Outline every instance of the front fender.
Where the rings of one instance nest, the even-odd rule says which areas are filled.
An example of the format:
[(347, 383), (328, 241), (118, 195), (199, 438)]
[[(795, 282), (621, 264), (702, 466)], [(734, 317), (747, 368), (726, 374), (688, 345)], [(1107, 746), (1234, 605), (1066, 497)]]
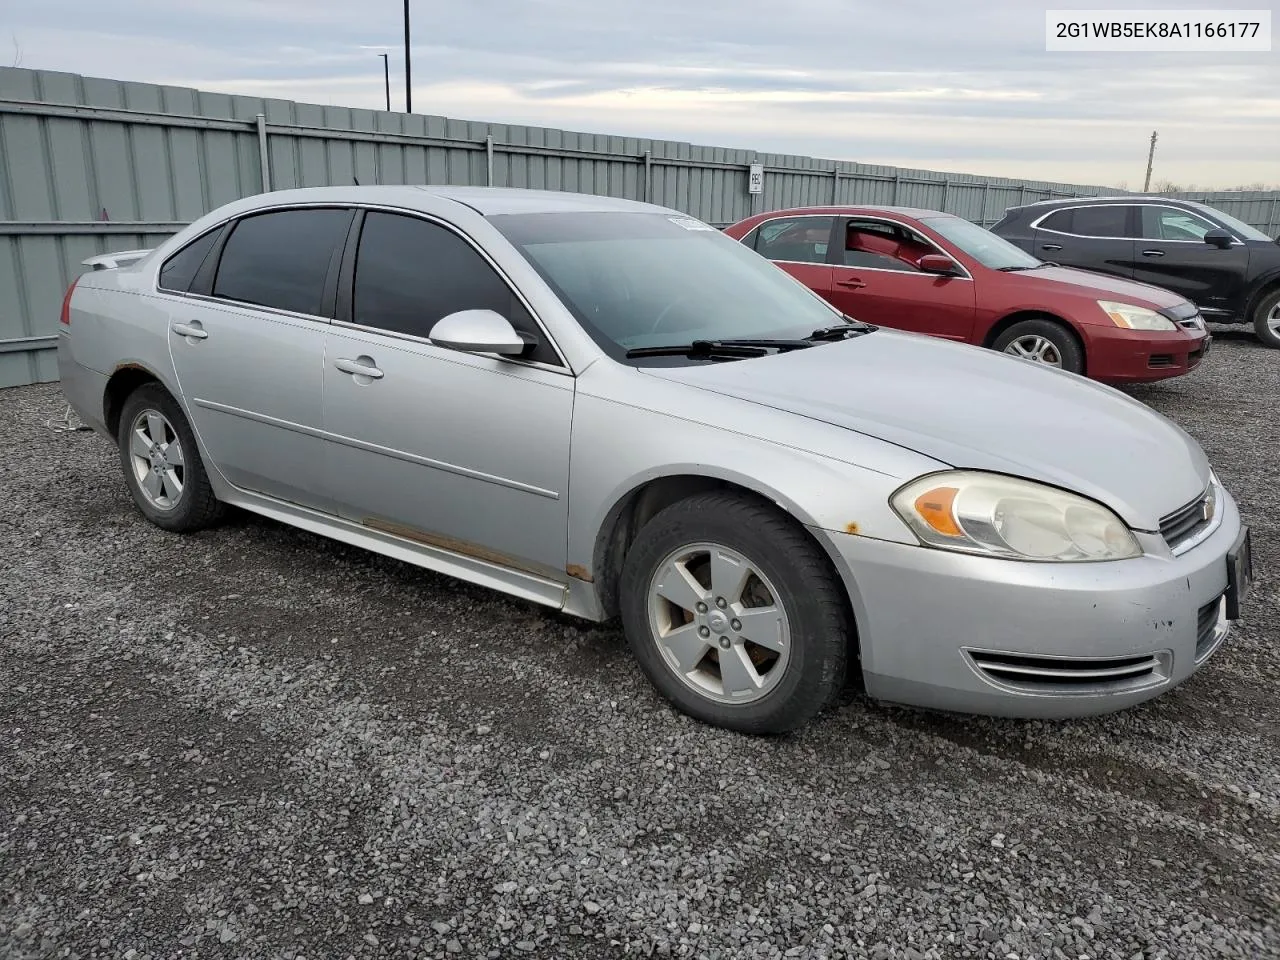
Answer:
[[(593, 579), (598, 537), (618, 506), (637, 490), (658, 478), (684, 476), (711, 478), (735, 485), (769, 499), (805, 526), (903, 543), (916, 543), (917, 539), (889, 507), (889, 498), (910, 476), (868, 469), (844, 461), (859, 444), (879, 446), (882, 442), (830, 426), (833, 445), (840, 443), (842, 461), (788, 445), (580, 393), (575, 406), (569, 491), (567, 565), (581, 579)], [(944, 466), (922, 456), (912, 458), (920, 469), (913, 476)]]

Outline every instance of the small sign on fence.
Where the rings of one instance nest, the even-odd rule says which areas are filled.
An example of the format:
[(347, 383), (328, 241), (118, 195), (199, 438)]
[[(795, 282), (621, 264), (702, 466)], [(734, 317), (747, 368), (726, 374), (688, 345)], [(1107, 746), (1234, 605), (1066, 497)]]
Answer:
[(748, 192), (751, 194), (759, 194), (763, 193), (763, 189), (764, 169), (763, 164), (751, 164), (749, 170)]

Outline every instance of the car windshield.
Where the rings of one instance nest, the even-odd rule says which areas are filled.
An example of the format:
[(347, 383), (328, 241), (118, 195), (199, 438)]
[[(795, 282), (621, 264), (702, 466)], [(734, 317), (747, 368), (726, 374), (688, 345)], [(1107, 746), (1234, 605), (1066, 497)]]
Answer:
[(1188, 205), (1203, 211), (1216, 219), (1239, 238), (1246, 240), (1270, 242), (1270, 237), (1246, 223), (1215, 208), (1196, 203), (1189, 203)]
[(996, 234), (967, 220), (954, 216), (922, 217), (922, 222), (968, 255), (989, 268), (997, 270), (1028, 269), (1039, 266), (1042, 262)]
[[(719, 231), (696, 220), (674, 214), (639, 212), (559, 212), (551, 213), (494, 215), (490, 220), (543, 277), (602, 349), (616, 359), (625, 359), (628, 350), (705, 341), (806, 338), (816, 330), (841, 323), (842, 315), (780, 268)], [(644, 362), (688, 362), (680, 358), (648, 359)]]

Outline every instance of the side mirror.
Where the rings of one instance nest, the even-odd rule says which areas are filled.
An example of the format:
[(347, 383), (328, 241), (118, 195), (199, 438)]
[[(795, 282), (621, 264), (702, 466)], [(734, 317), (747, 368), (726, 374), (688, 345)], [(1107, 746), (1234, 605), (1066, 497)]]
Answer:
[(431, 329), (428, 337), (434, 345), (469, 353), (490, 353), (505, 356), (518, 356), (524, 354), (529, 346), (506, 318), (494, 311), (486, 309), (475, 309), (456, 312), (440, 319)]
[(1232, 235), (1227, 231), (1220, 228), (1215, 228), (1206, 232), (1203, 237), (1204, 242), (1213, 246), (1223, 249), (1230, 247), (1232, 243)]
[(941, 254), (926, 254), (919, 259), (918, 267), (921, 272), (942, 275), (956, 275), (959, 271), (958, 265), (951, 258)]

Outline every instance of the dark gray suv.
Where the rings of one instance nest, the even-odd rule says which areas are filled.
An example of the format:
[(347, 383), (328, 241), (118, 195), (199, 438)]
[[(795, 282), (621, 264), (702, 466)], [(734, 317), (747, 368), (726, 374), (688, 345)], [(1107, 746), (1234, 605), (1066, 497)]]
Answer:
[(991, 230), (1041, 259), (1149, 283), (1178, 293), (1197, 304), (1206, 320), (1222, 323), (1252, 323), (1259, 338), (1270, 346), (1280, 348), (1280, 243), (1234, 217), (1200, 203), (1145, 196), (1076, 198), (1040, 202), (1008, 209), (1003, 219)]

